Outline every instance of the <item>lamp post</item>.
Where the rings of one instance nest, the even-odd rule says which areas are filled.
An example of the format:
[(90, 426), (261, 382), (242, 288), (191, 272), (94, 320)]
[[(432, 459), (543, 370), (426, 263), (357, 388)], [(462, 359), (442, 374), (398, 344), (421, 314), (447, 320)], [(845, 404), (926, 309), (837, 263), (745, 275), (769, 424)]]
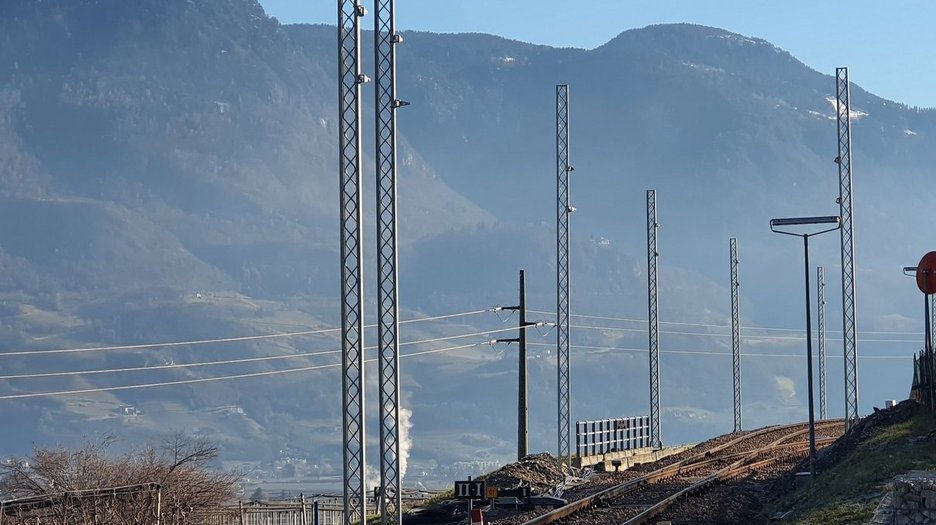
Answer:
[[(837, 230), (840, 226), (840, 216), (819, 216), (814, 217), (779, 218), (770, 220), (771, 232), (799, 237), (803, 239), (805, 265), (805, 295), (806, 329), (808, 392), (808, 412), (809, 424), (810, 472), (811, 478), (815, 480), (815, 460), (816, 456), (815, 439), (813, 380), (811, 326), (810, 284), (809, 237)], [(814, 232), (802, 233), (777, 229), (780, 227), (818, 225), (832, 224), (836, 226)]]

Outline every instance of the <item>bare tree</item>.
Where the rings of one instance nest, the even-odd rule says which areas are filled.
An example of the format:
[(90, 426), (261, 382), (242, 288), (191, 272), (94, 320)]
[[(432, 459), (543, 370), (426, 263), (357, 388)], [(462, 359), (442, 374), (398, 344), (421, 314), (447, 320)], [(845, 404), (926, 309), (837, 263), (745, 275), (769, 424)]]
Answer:
[(214, 509), (235, 497), (240, 477), (237, 473), (213, 471), (208, 467), (218, 457), (219, 449), (206, 441), (178, 433), (159, 447), (149, 446), (113, 457), (106, 453), (115, 440), (111, 436), (87, 443), (77, 450), (36, 448), (31, 457), (11, 459), (0, 465), (0, 498), (3, 502), (0, 523), (7, 524), (36, 523), (35, 518), (42, 517), (42, 522), (56, 525), (86, 524), (105, 525), (128, 523), (178, 525), (192, 522), (192, 517), (200, 512)]

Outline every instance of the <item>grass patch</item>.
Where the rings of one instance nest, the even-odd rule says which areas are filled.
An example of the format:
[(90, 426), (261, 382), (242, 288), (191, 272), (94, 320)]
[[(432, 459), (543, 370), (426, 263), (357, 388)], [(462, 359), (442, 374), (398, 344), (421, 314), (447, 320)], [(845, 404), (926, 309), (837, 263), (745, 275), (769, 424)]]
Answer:
[(792, 522), (803, 524), (816, 524), (841, 525), (855, 523), (867, 523), (894, 476), (913, 470), (931, 470), (936, 468), (936, 438), (912, 442), (913, 438), (925, 437), (936, 428), (936, 417), (918, 406), (912, 418), (904, 422), (877, 429), (837, 464), (820, 473), (815, 482), (789, 495), (782, 501), (768, 509), (769, 513), (784, 510), (794, 510)]
[(868, 522), (873, 516), (875, 508), (875, 504), (838, 503), (828, 507), (814, 511), (796, 522), (802, 525), (863, 524)]
[(439, 493), (435, 495), (420, 506), (429, 506), (443, 502), (448, 500), (455, 499), (455, 495), (454, 488)]

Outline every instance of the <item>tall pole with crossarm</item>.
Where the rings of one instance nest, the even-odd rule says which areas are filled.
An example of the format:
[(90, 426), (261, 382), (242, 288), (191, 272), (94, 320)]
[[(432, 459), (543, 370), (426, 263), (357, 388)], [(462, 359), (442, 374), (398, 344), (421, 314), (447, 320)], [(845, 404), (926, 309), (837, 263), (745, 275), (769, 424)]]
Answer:
[(570, 434), (571, 430), (570, 314), (570, 219), (573, 209), (570, 204), (570, 174), (573, 169), (570, 162), (570, 94), (568, 85), (556, 85), (556, 138), (557, 160), (557, 350), (558, 402), (558, 447), (557, 456), (570, 462), (571, 458)]
[(819, 365), (818, 363), (819, 385), (819, 417), (822, 421), (827, 418), (827, 397), (826, 345), (825, 322), (825, 287), (824, 268), (820, 265), (817, 269), (817, 297), (818, 307), (817, 311), (818, 331)]
[(365, 464), (364, 438), (365, 434), (363, 377), (362, 247), (361, 240), (362, 213), (361, 204), (361, 86), (367, 79), (361, 72), (360, 47), (360, 20), (367, 11), (355, 0), (339, 0), (338, 5), (339, 147), (341, 298), (343, 445), (343, 485), (345, 518), (347, 523), (362, 521), (366, 515)]
[(737, 242), (737, 238), (730, 238), (731, 309), (732, 319), (731, 325), (732, 345), (732, 364), (734, 419), (734, 432), (740, 432), (742, 428), (741, 374), (741, 353), (739, 287), (739, 260)]
[(395, 26), (395, 0), (375, 0), (375, 71), (376, 163), (377, 210), (376, 215), (377, 231), (378, 273), (377, 277), (379, 401), (380, 443), (380, 512), (382, 525), (402, 524), (401, 501), (401, 476), (399, 422), (400, 413), (398, 315), (397, 198), (396, 112), (404, 103), (396, 97), (396, 46), (403, 41)]
[(854, 268), (854, 236), (852, 167), (850, 117), (850, 86), (847, 67), (836, 68), (837, 118), (838, 154), (836, 160), (839, 171), (839, 199), (841, 223), (840, 235), (841, 239), (842, 290), (845, 405), (846, 429), (850, 429), (859, 421), (857, 327), (856, 306), (856, 288)]
[(658, 449), (662, 447), (662, 439), (660, 406), (659, 319), (658, 321), (659, 308), (658, 269), (659, 256), (657, 235), (659, 227), (657, 212), (656, 191), (651, 189), (646, 192), (647, 213), (648, 285), (648, 313), (649, 325), (648, 338), (650, 383), (650, 421), (651, 443), (653, 448)]

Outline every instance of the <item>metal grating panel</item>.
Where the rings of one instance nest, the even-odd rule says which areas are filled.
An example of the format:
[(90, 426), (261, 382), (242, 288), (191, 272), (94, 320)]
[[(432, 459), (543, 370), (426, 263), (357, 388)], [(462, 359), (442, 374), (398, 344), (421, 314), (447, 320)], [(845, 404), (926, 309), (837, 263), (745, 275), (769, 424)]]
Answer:
[(366, 515), (365, 478), (363, 361), (362, 262), (361, 233), (362, 220), (361, 199), (361, 85), (365, 79), (361, 72), (360, 49), (360, 20), (365, 10), (354, 0), (338, 0), (339, 83), (340, 151), (340, 225), (342, 365), (343, 442), (343, 484), (345, 515), (348, 523), (359, 521)]
[(570, 220), (571, 213), (569, 176), (573, 168), (570, 163), (570, 128), (569, 85), (556, 85), (556, 139), (557, 161), (557, 321), (558, 417), (558, 445), (557, 456), (571, 462), (571, 404), (570, 337)]
[(638, 416), (633, 417), (576, 422), (576, 453), (580, 457), (596, 455), (628, 450), (633, 450), (650, 447), (651, 443), (650, 432), (650, 420), (648, 416)]
[(649, 325), (648, 338), (650, 383), (650, 425), (652, 446), (658, 449), (662, 447), (662, 440), (660, 407), (659, 319), (658, 265), (659, 256), (657, 235), (659, 226), (658, 222), (655, 190), (647, 190), (646, 197), (647, 203), (648, 281), (648, 303)]
[(376, 172), (377, 202), (376, 221), (377, 227), (378, 273), (377, 277), (379, 400), (380, 444), (380, 505), (381, 524), (401, 524), (401, 477), (399, 429), (400, 408), (399, 403), (398, 281), (397, 230), (397, 154), (396, 110), (401, 105), (396, 96), (396, 44), (402, 41), (395, 29), (395, 0), (375, 0), (375, 62)]
[(737, 243), (737, 238), (730, 238), (731, 307), (732, 321), (731, 327), (732, 341), (732, 354), (734, 417), (734, 432), (740, 432), (742, 428), (741, 372), (741, 341), (740, 332), (739, 279), (739, 263)]
[(851, 429), (859, 420), (858, 377), (856, 298), (856, 288), (854, 268), (854, 239), (852, 165), (850, 119), (850, 86), (847, 67), (836, 68), (837, 119), (838, 155), (836, 159), (839, 169), (839, 197), (841, 224), (840, 234), (841, 239), (842, 286), (845, 407), (846, 428)]

